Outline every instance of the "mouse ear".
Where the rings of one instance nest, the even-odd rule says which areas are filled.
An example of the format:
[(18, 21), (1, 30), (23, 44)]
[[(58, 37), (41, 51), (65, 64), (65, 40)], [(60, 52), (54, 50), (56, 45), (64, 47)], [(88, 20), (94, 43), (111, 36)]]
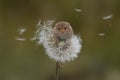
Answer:
[(58, 21), (55, 25), (55, 27), (61, 23), (59, 22)]

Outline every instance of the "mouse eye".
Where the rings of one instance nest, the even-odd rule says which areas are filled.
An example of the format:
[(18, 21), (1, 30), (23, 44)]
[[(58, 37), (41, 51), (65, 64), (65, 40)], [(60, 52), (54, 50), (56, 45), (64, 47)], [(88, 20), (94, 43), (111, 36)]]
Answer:
[(66, 27), (63, 28), (66, 30)]
[(59, 31), (61, 28), (58, 28)]

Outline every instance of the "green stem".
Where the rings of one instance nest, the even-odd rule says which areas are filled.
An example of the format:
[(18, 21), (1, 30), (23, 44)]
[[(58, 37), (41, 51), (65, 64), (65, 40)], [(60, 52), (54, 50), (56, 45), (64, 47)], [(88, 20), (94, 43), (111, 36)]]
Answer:
[(60, 70), (60, 63), (58, 62), (56, 62), (56, 80), (59, 80), (59, 76)]

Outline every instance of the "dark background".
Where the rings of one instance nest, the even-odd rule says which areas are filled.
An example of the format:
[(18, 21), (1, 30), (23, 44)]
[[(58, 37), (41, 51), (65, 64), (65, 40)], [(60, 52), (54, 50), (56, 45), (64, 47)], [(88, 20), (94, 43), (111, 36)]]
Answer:
[[(47, 55), (45, 55), (45, 52), (43, 47), (36, 44), (36, 42), (30, 41), (34, 33), (36, 24), (37, 24), (39, 20), (45, 21), (48, 20), (55, 20), (56, 22), (61, 21), (69, 21), (72, 26), (75, 34), (79, 35), (80, 34), (83, 41), (82, 42), (82, 49), (79, 55), (78, 54), (78, 58), (73, 61), (63, 64), (60, 75), (60, 80), (120, 80), (120, 0), (0, 0), (0, 80), (55, 80), (55, 63), (53, 60), (49, 59)], [(25, 35), (20, 35), (17, 30), (21, 27), (25, 27), (27, 31), (23, 34)], [(22, 41), (16, 40), (16, 36), (17, 37), (21, 36), (24, 37), (28, 40)], [(102, 19), (106, 16), (107, 16), (111, 15), (113, 16), (109, 19)], [(81, 9), (82, 11), (83, 12), (76, 11), (76, 9)], [(105, 35), (100, 35), (101, 33)]]

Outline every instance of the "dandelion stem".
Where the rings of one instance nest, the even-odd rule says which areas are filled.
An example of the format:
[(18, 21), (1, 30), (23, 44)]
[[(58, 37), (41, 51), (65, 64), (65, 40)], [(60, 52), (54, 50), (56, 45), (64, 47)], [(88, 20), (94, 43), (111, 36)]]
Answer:
[(60, 80), (59, 79), (60, 67), (61, 67), (59, 62), (56, 62), (56, 80)]

